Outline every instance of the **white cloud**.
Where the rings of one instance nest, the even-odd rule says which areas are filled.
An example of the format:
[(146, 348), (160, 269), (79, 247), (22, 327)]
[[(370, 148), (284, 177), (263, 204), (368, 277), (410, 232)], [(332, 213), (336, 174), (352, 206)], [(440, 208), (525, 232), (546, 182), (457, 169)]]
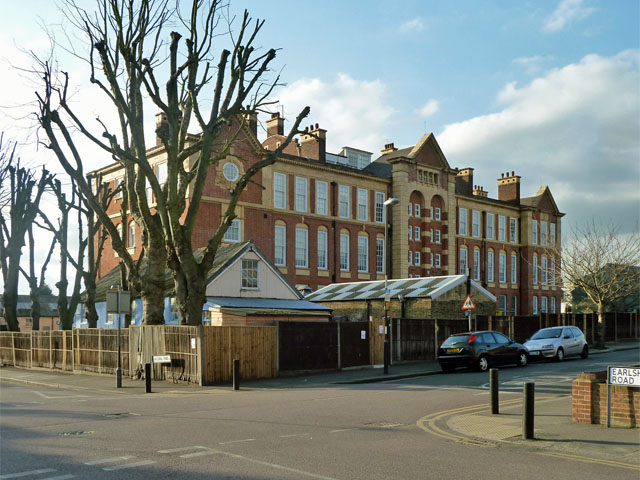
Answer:
[(400, 33), (406, 33), (423, 31), (426, 28), (421, 17), (417, 17), (403, 23), (399, 28)]
[(495, 180), (500, 172), (515, 170), (522, 178), (523, 197), (533, 195), (541, 184), (549, 185), (561, 211), (566, 212), (568, 222), (582, 222), (592, 216), (610, 218), (630, 229), (637, 220), (640, 201), (640, 100), (639, 50), (629, 50), (609, 58), (596, 55), (587, 55), (580, 62), (550, 71), (526, 85), (508, 84), (496, 95), (500, 111), (446, 126), (438, 140), (452, 165), (476, 167), (476, 184), (483, 184), (492, 197), (496, 196)]
[(430, 117), (439, 111), (439, 103), (436, 99), (431, 99), (424, 104), (421, 108), (417, 110), (420, 116), (424, 118)]
[(387, 102), (387, 86), (378, 80), (372, 81), (357, 80), (346, 74), (338, 74), (333, 82), (324, 82), (319, 79), (301, 79), (282, 89), (277, 94), (280, 105), (284, 107), (286, 120), (292, 121), (306, 104), (311, 107), (311, 113), (303, 122), (303, 126), (310, 122), (328, 130), (327, 137), (327, 152), (336, 153), (344, 146), (349, 146), (375, 152), (382, 148), (387, 137), (390, 123), (394, 110)]
[(543, 26), (543, 31), (548, 32), (556, 32), (561, 30), (568, 24), (574, 21), (583, 19), (592, 14), (595, 10), (595, 8), (585, 6), (583, 0), (562, 0), (555, 10), (546, 19)]
[(513, 60), (513, 64), (514, 63), (523, 67), (528, 74), (538, 73), (543, 70), (543, 65), (551, 61), (555, 57), (547, 55), (548, 56), (539, 56), (523, 57), (519, 57)]

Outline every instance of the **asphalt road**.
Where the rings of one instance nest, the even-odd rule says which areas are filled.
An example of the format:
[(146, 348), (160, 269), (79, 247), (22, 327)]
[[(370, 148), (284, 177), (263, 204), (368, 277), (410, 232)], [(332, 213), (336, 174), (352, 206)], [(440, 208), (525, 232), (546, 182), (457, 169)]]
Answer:
[[(2, 382), (0, 393), (0, 480), (12, 478), (34, 479), (207, 478), (276, 479), (420, 479), (514, 478), (521, 479), (562, 478), (601, 479), (615, 474), (618, 479), (637, 478), (637, 472), (606, 466), (540, 456), (534, 449), (502, 445), (484, 446), (480, 444), (459, 442), (424, 431), (416, 424), (424, 416), (488, 402), (488, 374), (462, 371), (390, 382), (358, 385), (324, 385), (312, 388), (227, 391), (215, 390), (194, 394), (126, 395), (44, 388)], [(500, 369), (501, 400), (519, 399), (524, 381), (536, 381), (536, 395), (567, 395), (577, 372), (602, 369), (605, 365), (638, 362), (637, 349), (593, 356), (586, 360), (569, 359), (561, 363), (546, 363)]]

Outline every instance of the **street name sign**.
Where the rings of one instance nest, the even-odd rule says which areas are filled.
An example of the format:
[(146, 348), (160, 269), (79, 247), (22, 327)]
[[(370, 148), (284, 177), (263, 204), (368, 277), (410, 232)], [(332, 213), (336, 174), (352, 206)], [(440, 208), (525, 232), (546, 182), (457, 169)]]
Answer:
[(608, 366), (608, 383), (611, 385), (621, 385), (633, 387), (640, 387), (640, 368), (634, 367), (618, 367)]

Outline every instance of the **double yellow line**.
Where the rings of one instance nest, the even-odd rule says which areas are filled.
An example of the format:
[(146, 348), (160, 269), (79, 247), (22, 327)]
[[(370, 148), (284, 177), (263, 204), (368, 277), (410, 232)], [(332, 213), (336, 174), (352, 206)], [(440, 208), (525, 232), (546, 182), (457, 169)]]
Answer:
[[(437, 425), (438, 421), (450, 416), (458, 414), (469, 414), (487, 409), (487, 404), (481, 404), (472, 406), (464, 407), (430, 414), (423, 417), (417, 421), (417, 426), (426, 432), (444, 439), (451, 440), (460, 443), (484, 447), (492, 447), (498, 443), (490, 440), (484, 440), (472, 439), (468, 437), (452, 433), (444, 430)], [(547, 452), (536, 452), (537, 454), (570, 460), (640, 471), (640, 466), (611, 460), (592, 458), (563, 453)], [(507, 406), (522, 403), (522, 398), (500, 402), (500, 406)]]

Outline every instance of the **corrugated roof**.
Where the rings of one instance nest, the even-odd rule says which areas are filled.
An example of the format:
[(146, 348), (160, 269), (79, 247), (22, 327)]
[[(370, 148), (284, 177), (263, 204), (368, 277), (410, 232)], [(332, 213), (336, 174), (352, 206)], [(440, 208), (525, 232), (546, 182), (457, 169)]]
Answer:
[[(452, 275), (450, 276), (428, 277), (388, 280), (388, 287), (391, 297), (403, 296), (405, 298), (428, 298), (435, 299), (457, 286), (466, 282), (466, 275)], [(363, 300), (384, 299), (385, 292), (383, 279), (379, 281), (343, 283), (332, 284), (318, 290), (306, 296), (305, 300), (316, 302), (327, 302), (345, 300)], [(488, 297), (491, 301), (495, 302), (497, 298), (479, 284), (472, 280), (472, 287)]]
[(257, 298), (235, 297), (207, 297), (207, 302), (203, 308), (206, 309), (209, 307), (232, 308), (255, 309), (273, 309), (297, 311), (303, 310), (306, 311), (323, 311), (327, 313), (332, 312), (331, 308), (313, 303), (309, 301), (303, 300), (273, 299)]

